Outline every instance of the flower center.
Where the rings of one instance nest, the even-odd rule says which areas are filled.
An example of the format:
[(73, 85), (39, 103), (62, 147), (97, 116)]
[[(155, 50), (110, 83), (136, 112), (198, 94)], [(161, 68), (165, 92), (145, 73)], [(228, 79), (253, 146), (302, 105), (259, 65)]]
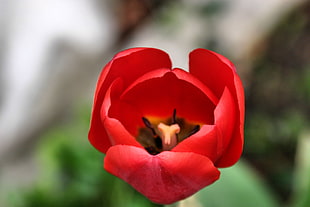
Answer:
[(172, 117), (165, 120), (158, 121), (158, 120), (153, 121), (153, 125), (146, 117), (142, 117), (143, 124), (144, 122), (145, 127), (140, 128), (138, 133), (137, 140), (150, 154), (155, 155), (163, 151), (168, 151), (175, 147), (178, 143), (199, 131), (201, 125), (186, 122), (183, 118), (176, 117), (176, 110), (174, 110)]
[(180, 128), (178, 124), (169, 125), (163, 124), (165, 123), (160, 123), (157, 127), (159, 131), (160, 135), (158, 136), (160, 136), (162, 140), (162, 144), (163, 150), (171, 150), (175, 145), (176, 147), (177, 141), (177, 133), (181, 132), (180, 131)]

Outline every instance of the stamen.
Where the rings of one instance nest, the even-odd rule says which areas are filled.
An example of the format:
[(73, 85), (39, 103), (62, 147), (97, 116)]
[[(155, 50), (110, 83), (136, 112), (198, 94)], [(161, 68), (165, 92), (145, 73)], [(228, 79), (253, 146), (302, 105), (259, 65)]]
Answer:
[(154, 136), (155, 135), (156, 135), (155, 129), (154, 128), (148, 119), (144, 117), (142, 117), (142, 120), (146, 127), (150, 129), (151, 129), (151, 130)]
[(196, 133), (200, 130), (200, 125), (195, 125), (195, 127), (189, 132), (188, 137)]
[(172, 124), (176, 124), (177, 123), (176, 114), (176, 109), (173, 110), (172, 120)]
[(185, 121), (185, 119), (176, 116), (176, 109), (173, 110), (172, 118), (165, 119), (163, 123), (156, 120), (153, 125), (146, 117), (142, 117), (143, 124), (144, 122), (145, 127), (139, 128), (139, 133), (137, 139), (139, 142), (145, 149), (149, 154), (155, 155), (164, 151), (168, 151), (175, 147), (179, 143), (185, 139), (196, 133), (200, 130), (200, 125), (196, 125)]
[(178, 124), (168, 125), (161, 123), (157, 126), (161, 137), (162, 141), (163, 150), (170, 150), (175, 146), (177, 145), (177, 133), (181, 132), (180, 131), (180, 128)]

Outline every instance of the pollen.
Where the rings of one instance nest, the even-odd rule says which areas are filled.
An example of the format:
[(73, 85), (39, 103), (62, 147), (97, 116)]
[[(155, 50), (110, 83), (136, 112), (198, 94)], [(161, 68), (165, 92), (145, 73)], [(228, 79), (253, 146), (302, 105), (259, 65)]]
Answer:
[(177, 145), (178, 142), (177, 135), (180, 131), (180, 128), (178, 124), (167, 125), (163, 123), (159, 123), (157, 127), (159, 132), (159, 135), (162, 140), (162, 144), (163, 150), (170, 150)]

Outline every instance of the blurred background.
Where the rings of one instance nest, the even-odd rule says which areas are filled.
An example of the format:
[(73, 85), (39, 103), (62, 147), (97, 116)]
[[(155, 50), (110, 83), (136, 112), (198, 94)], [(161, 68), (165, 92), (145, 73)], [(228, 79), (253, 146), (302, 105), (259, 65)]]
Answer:
[(103, 155), (94, 149), (88, 142), (87, 137), (93, 94), (98, 76), (102, 68), (117, 51), (132, 47), (143, 46), (160, 48), (169, 53), (175, 67), (187, 68), (188, 53), (195, 48), (201, 47), (213, 50), (224, 55), (234, 62), (244, 84), (246, 92), (246, 116), (244, 153), (240, 162), (232, 168), (222, 169), (221, 179), (188, 199), (170, 206), (255, 207), (275, 207), (279, 206), (296, 207), (310, 207), (310, 0), (237, 0), (233, 1), (225, 0), (66, 0), (0, 0), (0, 183), (0, 207), (31, 207), (42, 206), (79, 207), (160, 206), (150, 202), (122, 181), (105, 172), (102, 167)]

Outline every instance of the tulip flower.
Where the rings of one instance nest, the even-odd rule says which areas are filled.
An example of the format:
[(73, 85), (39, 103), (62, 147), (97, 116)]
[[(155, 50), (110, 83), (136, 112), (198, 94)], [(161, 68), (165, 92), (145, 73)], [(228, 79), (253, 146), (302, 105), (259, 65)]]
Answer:
[(106, 154), (104, 161), (104, 168), (110, 173), (124, 180), (145, 196), (155, 203), (168, 204), (184, 199), (219, 179), (220, 172), (217, 168), (229, 167), (236, 163), (240, 157), (243, 149), (244, 97), (242, 84), (234, 66), (228, 59), (217, 53), (204, 49), (196, 49), (189, 54), (189, 72), (178, 68), (173, 68), (168, 54), (158, 49), (152, 48), (131, 48), (116, 54), (104, 68), (100, 74), (95, 93), (89, 135), (89, 140), (92, 145), (101, 152)]

